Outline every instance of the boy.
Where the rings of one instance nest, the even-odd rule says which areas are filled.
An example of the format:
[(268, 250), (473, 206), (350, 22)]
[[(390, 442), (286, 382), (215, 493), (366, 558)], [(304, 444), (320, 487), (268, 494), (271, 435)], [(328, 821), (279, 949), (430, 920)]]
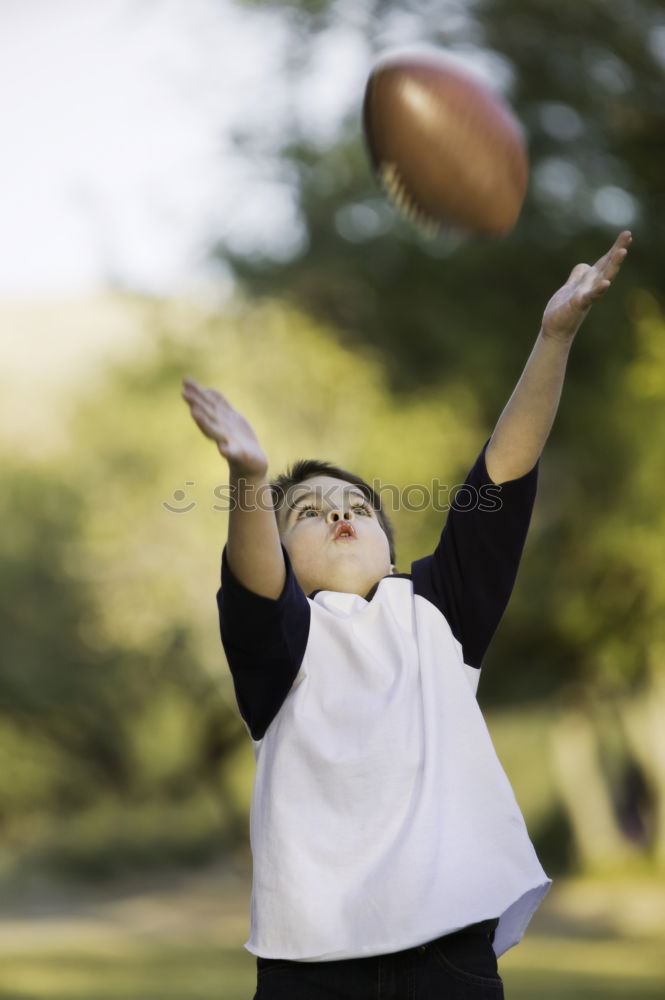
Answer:
[(252, 931), (246, 948), (257, 956), (258, 1000), (433, 1000), (437, 998), (500, 998), (504, 993), (495, 958), (518, 941), (550, 884), (537, 859), (507, 779), (496, 758), (475, 698), (481, 662), (512, 591), (535, 497), (538, 462), (558, 406), (570, 345), (592, 302), (606, 291), (626, 256), (632, 235), (626, 230), (594, 266), (579, 264), (547, 305), (536, 344), (510, 400), (466, 480), (476, 498), (490, 485), (499, 501), (452, 507), (435, 553), (415, 562), (409, 575), (395, 573), (391, 528), (372, 489), (358, 477), (325, 463), (304, 462), (270, 486), (267, 479), (268, 461), (249, 423), (218, 393), (185, 378), (183, 395), (196, 422), (228, 461), (234, 498), (218, 596), (222, 640), (233, 676), (239, 708), (254, 742), (257, 764), (251, 819), (253, 860)]

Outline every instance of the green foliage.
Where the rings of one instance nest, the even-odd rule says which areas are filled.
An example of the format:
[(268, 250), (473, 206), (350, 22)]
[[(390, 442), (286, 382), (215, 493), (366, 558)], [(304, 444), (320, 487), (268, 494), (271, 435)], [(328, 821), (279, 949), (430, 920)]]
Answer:
[(145, 796), (131, 799), (105, 794), (99, 789), (92, 805), (65, 816), (57, 816), (30, 837), (29, 847), (21, 852), (19, 871), (42, 871), (61, 878), (106, 881), (133, 872), (146, 873), (167, 868), (194, 868), (210, 863), (235, 846), (233, 840), (235, 816), (226, 814), (224, 799), (217, 791), (194, 779), (189, 788), (182, 787), (179, 794), (164, 795), (159, 783), (155, 780)]
[[(99, 407), (96, 422), (74, 429), (71, 452), (31, 466), (5, 455), (6, 488), (1, 499), (3, 523), (12, 525), (0, 542), (2, 666), (0, 673), (0, 754), (1, 848), (5, 856), (47, 856), (42, 843), (51, 835), (53, 821), (62, 826), (62, 841), (86, 868), (86, 817), (97, 815), (100, 796), (118, 802), (117, 813), (138, 809), (146, 795), (161, 803), (162, 818), (153, 824), (152, 857), (166, 859), (174, 853), (163, 838), (164, 812), (180, 812), (180, 840), (194, 841), (183, 833), (190, 812), (186, 796), (205, 791), (225, 804), (219, 788), (220, 761), (245, 733), (217, 683), (203, 671), (191, 646), (192, 622), (181, 625), (170, 611), (179, 603), (172, 590), (134, 593), (135, 614), (115, 615), (114, 604), (122, 607), (124, 591), (149, 554), (136, 540), (160, 511), (147, 470), (159, 461), (140, 452), (136, 421), (145, 418), (138, 403), (123, 405), (122, 394), (109, 390), (108, 408)], [(240, 817), (233, 802), (218, 810), (214, 834), (207, 839), (219, 849), (239, 836)], [(120, 854), (110, 823), (106, 832), (109, 857)], [(132, 558), (124, 559), (123, 544), (132, 549)], [(123, 430), (123, 416), (129, 411), (132, 418)]]

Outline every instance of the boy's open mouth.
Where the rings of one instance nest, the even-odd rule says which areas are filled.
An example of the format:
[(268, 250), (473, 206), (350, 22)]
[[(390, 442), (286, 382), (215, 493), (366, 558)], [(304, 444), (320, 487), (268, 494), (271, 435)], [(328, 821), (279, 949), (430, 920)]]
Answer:
[(337, 540), (341, 538), (351, 538), (355, 539), (357, 536), (353, 526), (350, 522), (342, 521), (337, 524), (332, 539)]

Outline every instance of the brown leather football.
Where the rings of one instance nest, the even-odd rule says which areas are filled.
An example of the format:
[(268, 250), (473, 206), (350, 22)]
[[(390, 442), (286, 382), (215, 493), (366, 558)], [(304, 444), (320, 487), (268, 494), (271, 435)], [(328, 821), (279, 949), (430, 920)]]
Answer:
[(479, 78), (442, 54), (425, 50), (421, 52), (397, 53), (379, 60), (370, 74), (365, 93), (363, 113), (365, 134), (371, 160), (386, 190), (403, 214), (430, 235), (434, 235), (440, 225), (477, 234), (504, 235), (514, 227), (520, 212), (528, 183), (528, 161), (522, 129), (513, 112)]

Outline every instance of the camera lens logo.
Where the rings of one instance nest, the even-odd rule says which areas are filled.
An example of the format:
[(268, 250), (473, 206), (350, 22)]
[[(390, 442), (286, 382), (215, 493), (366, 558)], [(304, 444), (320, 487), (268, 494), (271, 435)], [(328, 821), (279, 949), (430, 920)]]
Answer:
[[(176, 506), (167, 501), (162, 501), (162, 506), (167, 510), (174, 513), (182, 513), (190, 511), (198, 505), (193, 500), (185, 506), (181, 505), (187, 498), (186, 490), (176, 489), (172, 495), (174, 501), (182, 506)], [(195, 482), (187, 481), (185, 484), (186, 487), (195, 486)]]

